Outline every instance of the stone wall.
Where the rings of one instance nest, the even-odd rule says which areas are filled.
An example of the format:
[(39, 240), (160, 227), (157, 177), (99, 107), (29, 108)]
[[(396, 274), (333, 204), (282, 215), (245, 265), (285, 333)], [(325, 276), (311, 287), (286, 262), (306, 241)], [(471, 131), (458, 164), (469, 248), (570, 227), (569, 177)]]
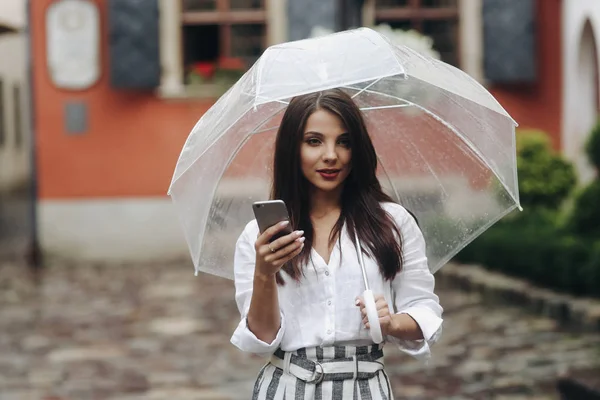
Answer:
[(436, 279), (442, 285), (448, 285), (467, 292), (478, 292), (485, 300), (493, 303), (510, 304), (528, 309), (530, 312), (554, 319), (566, 327), (579, 331), (600, 332), (600, 299), (584, 298), (559, 293), (536, 286), (530, 282), (490, 271), (479, 266), (469, 265), (448, 264), (436, 273)]

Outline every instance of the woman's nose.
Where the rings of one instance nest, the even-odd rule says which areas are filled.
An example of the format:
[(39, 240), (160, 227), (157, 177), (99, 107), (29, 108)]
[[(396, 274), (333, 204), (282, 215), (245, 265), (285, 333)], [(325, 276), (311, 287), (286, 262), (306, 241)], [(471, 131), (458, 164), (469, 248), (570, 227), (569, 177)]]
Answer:
[(325, 151), (323, 155), (323, 159), (324, 161), (329, 162), (337, 160), (337, 154), (335, 146), (325, 146)]

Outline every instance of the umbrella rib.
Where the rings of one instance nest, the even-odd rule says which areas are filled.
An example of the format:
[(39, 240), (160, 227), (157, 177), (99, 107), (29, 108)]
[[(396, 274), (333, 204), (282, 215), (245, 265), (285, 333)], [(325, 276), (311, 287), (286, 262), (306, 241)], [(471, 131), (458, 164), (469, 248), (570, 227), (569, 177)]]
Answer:
[[(212, 109), (218, 105), (222, 102), (228, 101), (234, 89), (233, 85), (225, 94), (220, 97), (217, 101), (198, 121), (193, 127), (184, 144), (183, 149), (184, 150), (187, 148), (188, 144), (192, 139), (193, 135), (202, 125), (203, 119), (208, 113)], [(175, 184), (192, 166), (196, 161), (221, 137), (213, 138), (210, 145), (206, 147), (202, 153), (197, 156), (185, 169), (185, 170), (177, 174), (177, 166), (168, 189), (167, 194), (170, 195), (172, 189)], [(231, 127), (235, 125), (243, 116), (246, 113), (244, 112), (230, 125), (225, 130), (225, 132)], [(250, 108), (246, 111), (248, 111), (252, 108)]]
[(364, 107), (359, 109), (362, 111), (369, 111), (376, 110), (389, 109), (398, 108), (411, 107), (411, 105), (409, 104), (399, 104), (397, 105), (382, 106), (370, 107)]
[[(281, 99), (285, 99), (319, 91), (324, 91), (329, 89), (338, 88), (343, 88), (355, 90), (360, 90), (347, 85), (357, 84), (371, 80), (375, 79), (386, 78), (390, 78), (400, 74), (393, 72), (395, 73), (374, 76), (358, 80), (347, 82), (338, 82), (316, 88), (311, 88), (302, 90), (298, 90), (291, 94), (287, 94), (276, 97), (260, 96), (262, 98), (266, 100), (266, 101), (258, 103), (257, 105), (264, 104), (272, 101), (276, 101)], [(293, 86), (298, 86), (298, 84), (288, 84), (284, 82), (278, 85), (280, 87)], [(373, 93), (382, 94), (377, 92)]]
[[(445, 94), (445, 97), (454, 104), (463, 109), (474, 119), (476, 120), (478, 119), (476, 115), (470, 110), (467, 108), (463, 106), (454, 98)], [(507, 157), (511, 156), (505, 152), (500, 145), (499, 151)], [(498, 143), (498, 142), (494, 136), (490, 136), (492, 137), (488, 137), (494, 144)], [(513, 137), (514, 139), (514, 134)]]
[(260, 57), (257, 63), (257, 73), (256, 71), (257, 78), (256, 76), (257, 81), (256, 90), (256, 94), (253, 103), (253, 107), (256, 107), (256, 99), (261, 96), (260, 95), (259, 90), (260, 92), (262, 77), (262, 72), (264, 61), (263, 57)]
[(260, 130), (254, 130), (252, 133), (251, 131), (251, 135), (254, 135), (270, 131), (279, 128), (279, 126), (275, 127), (273, 127)]
[(282, 100), (274, 99), (269, 99), (268, 97), (262, 96), (258, 96), (258, 95), (255, 97), (259, 98), (264, 99), (275, 102), (286, 105), (290, 105), (288, 104), (290, 103)]
[(405, 107), (415, 105), (408, 100), (391, 95), (385, 93), (372, 90), (368, 90), (367, 88), (361, 89), (355, 87), (349, 86), (342, 86), (342, 88), (353, 90), (360, 90), (360, 92), (365, 92), (378, 95), (384, 97), (388, 97), (406, 103), (404, 104), (398, 104), (385, 106), (369, 107), (361, 108), (361, 110), (373, 110), (389, 108), (401, 107)]
[(456, 247), (453, 251), (449, 252), (446, 256), (437, 261), (433, 268), (429, 268), (431, 273), (435, 273), (444, 265), (449, 261), (457, 254), (480, 235), (493, 225), (504, 217), (509, 214), (517, 208), (519, 208), (522, 212), (521, 206), (517, 203), (512, 205), (482, 226), (470, 234), (467, 240), (461, 245)]
[[(520, 208), (520, 202), (515, 197), (504, 181), (492, 167), (472, 141), (467, 138), (451, 124), (442, 119), (441, 117), (432, 111), (418, 104), (402, 98), (385, 93), (368, 90), (365, 91), (405, 102), (420, 109), (444, 125), (459, 137), (480, 160), (487, 168), (489, 168), (512, 198)], [(355, 87), (354, 90), (358, 90)]]
[[(220, 174), (218, 183), (220, 182), (225, 172), (235, 157), (241, 149), (248, 141), (254, 133), (255, 129), (246, 136), (242, 141), (236, 148), (229, 158), (224, 168)], [(282, 111), (284, 109), (279, 109), (268, 117), (263, 120), (258, 126), (260, 126), (273, 117)], [(197, 277), (200, 268), (199, 263), (201, 262), (198, 256), (198, 260), (195, 264), (195, 273)], [(214, 199), (215, 194), (217, 190), (218, 182), (211, 194), (211, 199)], [(205, 239), (204, 235), (206, 228), (204, 225), (204, 230), (202, 233), (202, 240), (201, 249)]]
[(499, 176), (495, 169), (490, 165), (483, 155), (475, 145), (451, 124), (445, 121), (439, 116), (435, 113), (415, 103), (411, 103), (416, 107), (422, 110), (431, 116), (439, 122), (445, 125), (460, 138), (463, 140), (463, 141), (469, 148), (480, 160), (496, 177), (518, 206), (520, 207), (520, 202), (516, 199), (511, 191), (507, 186), (503, 179)]
[(435, 178), (442, 189), (444, 195), (448, 197), (448, 194), (442, 182), (439, 178), (437, 174), (426, 160), (422, 153), (412, 142), (412, 141), (408, 140), (407, 142), (409, 143), (418, 154), (419, 156), (423, 161), (427, 167), (429, 171), (434, 177)]
[(352, 100), (353, 99), (358, 96), (362, 93), (366, 91), (371, 87), (380, 81), (383, 78), (378, 78), (364, 88), (362, 89), (357, 93), (352, 96)]
[(400, 199), (400, 197), (395, 185), (393, 183), (380, 157), (377, 154), (377, 159), (381, 168), (389, 183), (396, 197), (397, 201), (401, 200)]

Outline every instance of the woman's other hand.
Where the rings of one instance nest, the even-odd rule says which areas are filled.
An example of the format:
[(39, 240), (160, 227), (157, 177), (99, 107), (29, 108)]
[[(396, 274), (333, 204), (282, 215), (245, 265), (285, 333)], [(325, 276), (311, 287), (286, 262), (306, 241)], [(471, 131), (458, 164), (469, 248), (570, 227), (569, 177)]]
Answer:
[(304, 246), (304, 242), (303, 231), (296, 231), (277, 239), (270, 243), (271, 238), (286, 227), (290, 222), (284, 221), (267, 229), (259, 235), (255, 243), (256, 257), (256, 274), (265, 277), (273, 276), (281, 269), (283, 265), (301, 252)]
[[(381, 330), (384, 337), (389, 335), (406, 340), (419, 340), (423, 339), (423, 333), (417, 322), (409, 315), (405, 313), (395, 314), (391, 314), (388, 304), (383, 295), (375, 295), (376, 308), (378, 313)], [(356, 304), (360, 309), (363, 318), (362, 322), (368, 330), (370, 327), (364, 302), (362, 296), (357, 298)]]
[[(380, 325), (382, 333), (384, 337), (393, 332), (393, 321), (392, 316), (390, 312), (388, 304), (383, 295), (375, 295), (374, 297)], [(360, 309), (361, 314), (363, 318), (362, 322), (366, 329), (370, 329), (370, 325), (368, 321), (367, 313), (363, 297), (361, 296), (356, 299), (356, 304)]]

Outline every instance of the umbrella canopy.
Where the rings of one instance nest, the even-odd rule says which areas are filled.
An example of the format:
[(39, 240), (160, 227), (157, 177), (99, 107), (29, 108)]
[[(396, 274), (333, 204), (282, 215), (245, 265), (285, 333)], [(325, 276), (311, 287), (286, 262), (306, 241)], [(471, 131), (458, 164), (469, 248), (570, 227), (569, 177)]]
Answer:
[(236, 238), (253, 216), (251, 203), (268, 198), (271, 181), (274, 142), (278, 127), (289, 100), (295, 96), (333, 88), (340, 88), (350, 94), (363, 112), (378, 155), (380, 181), (389, 194), (416, 216), (426, 239), (430, 268), (434, 272), (483, 231), (519, 205), (518, 185), (516, 172), (515, 121), (483, 87), (462, 71), (440, 61), (425, 57), (405, 47), (397, 47), (372, 29), (363, 28), (269, 47), (253, 66), (198, 122), (188, 137), (177, 163), (169, 191), (180, 218), (196, 270), (232, 279), (233, 275), (232, 259)]

